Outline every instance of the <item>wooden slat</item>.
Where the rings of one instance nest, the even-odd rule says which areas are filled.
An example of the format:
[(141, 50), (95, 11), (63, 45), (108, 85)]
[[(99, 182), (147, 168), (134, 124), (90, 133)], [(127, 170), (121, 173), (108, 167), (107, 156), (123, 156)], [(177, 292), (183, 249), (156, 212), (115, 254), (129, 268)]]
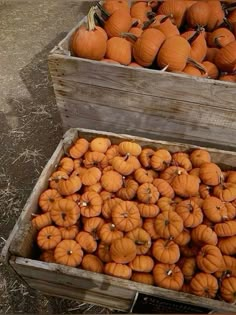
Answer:
[[(107, 299), (112, 299), (113, 295), (116, 299), (120, 297), (121, 301), (126, 300), (126, 304), (120, 307), (127, 312), (127, 301), (133, 301), (136, 292), (141, 292), (145, 294), (166, 298), (167, 297), (171, 300), (181, 302), (192, 305), (201, 306), (210, 309), (222, 312), (236, 312), (236, 306), (220, 301), (199, 297), (189, 294), (174, 291), (130, 281), (78, 269), (55, 264), (50, 264), (23, 258), (18, 258), (10, 261), (11, 265), (25, 280), (30, 279), (30, 284), (40, 288), (40, 284), (43, 290), (49, 289), (51, 281), (54, 289), (56, 284), (58, 284), (58, 289), (56, 292), (60, 295), (66, 294), (62, 284), (73, 289), (67, 292), (68, 295), (81, 285), (81, 290), (88, 290), (88, 299), (90, 290), (96, 294), (107, 294)], [(45, 285), (47, 281), (49, 285)], [(61, 287), (63, 291), (59, 291)], [(130, 303), (130, 308), (133, 303)]]

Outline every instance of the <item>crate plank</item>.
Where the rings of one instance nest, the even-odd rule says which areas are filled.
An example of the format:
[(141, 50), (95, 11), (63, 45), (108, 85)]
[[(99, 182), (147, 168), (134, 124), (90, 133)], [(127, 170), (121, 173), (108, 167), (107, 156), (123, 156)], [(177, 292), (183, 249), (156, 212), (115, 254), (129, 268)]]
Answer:
[[(30, 282), (33, 286), (36, 278), (35, 286), (40, 286), (39, 280), (47, 282), (49, 287), (51, 280), (54, 285), (58, 284), (58, 289), (63, 284), (75, 289), (80, 287), (79, 286), (81, 282), (81, 290), (88, 290), (88, 297), (90, 291), (100, 294), (107, 294), (107, 299), (117, 298), (118, 297), (122, 300), (130, 301), (130, 307), (137, 291), (145, 294), (165, 298), (168, 296), (168, 299), (192, 305), (200, 306), (217, 311), (236, 312), (236, 306), (220, 301), (199, 297), (189, 294), (138, 283), (109, 276), (78, 269), (55, 264), (50, 264), (29, 259), (19, 258), (19, 257), (10, 261), (11, 265), (17, 273), (21, 274), (22, 277), (26, 279), (31, 279)], [(127, 311), (127, 304), (121, 303), (122, 310)], [(40, 284), (45, 288), (44, 284)]]

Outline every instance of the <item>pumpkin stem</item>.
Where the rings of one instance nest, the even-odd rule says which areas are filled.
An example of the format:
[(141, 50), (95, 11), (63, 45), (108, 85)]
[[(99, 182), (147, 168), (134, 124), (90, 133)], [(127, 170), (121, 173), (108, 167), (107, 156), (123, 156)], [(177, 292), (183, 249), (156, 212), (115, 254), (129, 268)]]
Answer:
[(116, 227), (115, 224), (111, 223), (110, 226), (110, 230), (113, 231), (114, 231)]
[(141, 20), (136, 19), (138, 20), (136, 20), (132, 23), (131, 27), (137, 27), (139, 25), (140, 21)]
[(195, 39), (197, 39), (201, 32), (200, 30), (201, 28), (200, 27), (192, 34), (194, 35), (192, 35), (186, 40), (190, 43), (188, 44), (192, 44), (193, 43)]
[(88, 13), (87, 18), (87, 28), (89, 31), (93, 31), (95, 28), (96, 27), (94, 17), (95, 12), (95, 8), (93, 7), (91, 7)]
[(207, 71), (206, 70), (201, 64), (189, 57), (187, 60), (187, 64), (188, 63), (194, 66), (199, 69), (199, 70), (205, 74), (207, 74)]
[(72, 253), (72, 250), (68, 250), (67, 253), (68, 255), (72, 255), (73, 251)]
[(133, 41), (136, 42), (138, 38), (137, 36), (131, 33), (126, 32), (122, 32), (121, 34), (120, 32), (120, 36), (123, 38), (126, 38), (127, 37)]
[(214, 39), (214, 41), (215, 45), (219, 48), (222, 48), (222, 46), (220, 42), (219, 43), (219, 38), (224, 37), (226, 37), (222, 35), (217, 37)]
[(172, 275), (172, 270), (170, 268), (167, 272), (168, 277), (169, 276)]
[(99, 2), (96, 2), (96, 5), (101, 12), (102, 16), (104, 19), (105, 20), (107, 20), (110, 16), (110, 15), (102, 6)]
[(151, 19), (155, 17), (157, 15), (153, 12), (147, 12), (147, 14), (146, 14), (148, 19)]
[(223, 19), (223, 23), (228, 27), (231, 32), (233, 28), (233, 27), (231, 22), (225, 17)]
[(85, 207), (89, 204), (86, 202), (79, 202), (78, 205), (82, 206), (86, 206)]
[(222, 4), (222, 8), (225, 12), (225, 14), (228, 14), (228, 11), (234, 10), (236, 7), (236, 2), (232, 2), (234, 3), (224, 3)]
[(98, 25), (103, 28), (105, 24), (104, 22), (96, 12), (95, 11), (94, 17), (95, 23)]

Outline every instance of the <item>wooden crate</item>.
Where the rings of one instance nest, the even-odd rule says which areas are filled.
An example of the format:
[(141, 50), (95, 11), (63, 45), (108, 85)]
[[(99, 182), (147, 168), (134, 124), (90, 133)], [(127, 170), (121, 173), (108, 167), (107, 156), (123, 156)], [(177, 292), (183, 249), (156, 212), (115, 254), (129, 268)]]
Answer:
[[(31, 218), (33, 213), (38, 213), (38, 199), (40, 195), (48, 186), (48, 180), (51, 174), (55, 169), (59, 161), (69, 147), (78, 136), (90, 140), (97, 136), (107, 136), (111, 139), (112, 143), (119, 143), (125, 139), (133, 140), (143, 146), (148, 146), (154, 148), (166, 148), (172, 152), (185, 151), (190, 151), (198, 147), (188, 144), (174, 143), (120, 134), (82, 129), (70, 129), (64, 136), (39, 178), (1, 254), (3, 260), (31, 287), (45, 294), (78, 300), (128, 312), (134, 308), (137, 313), (137, 300), (139, 300), (138, 294), (142, 293), (146, 298), (140, 301), (143, 306), (146, 303), (145, 309), (148, 314), (148, 305), (152, 305), (164, 303), (164, 310), (168, 302), (161, 300), (167, 298), (175, 307), (172, 313), (175, 313), (179, 302), (189, 313), (193, 313), (192, 309), (197, 309), (212, 310), (220, 312), (231, 312), (236, 313), (236, 306), (218, 300), (214, 300), (203, 298), (188, 294), (137, 283), (129, 280), (124, 280), (102, 274), (98, 274), (76, 268), (69, 267), (57, 264), (38, 261), (35, 257), (35, 252), (34, 243), (36, 232), (31, 225)], [(236, 169), (236, 153), (232, 152), (215, 149), (208, 149), (214, 162), (218, 163), (223, 169)]]
[(64, 129), (77, 127), (116, 132), (148, 137), (153, 139), (157, 136), (161, 139), (171, 141), (180, 141), (229, 150), (234, 150), (236, 146), (236, 87), (235, 83), (226, 82), (194, 77), (148, 69), (133, 68), (125, 66), (72, 57), (69, 51), (70, 38), (77, 27), (87, 19), (85, 17), (51, 52), (49, 56), (49, 68), (54, 88), (57, 103)]

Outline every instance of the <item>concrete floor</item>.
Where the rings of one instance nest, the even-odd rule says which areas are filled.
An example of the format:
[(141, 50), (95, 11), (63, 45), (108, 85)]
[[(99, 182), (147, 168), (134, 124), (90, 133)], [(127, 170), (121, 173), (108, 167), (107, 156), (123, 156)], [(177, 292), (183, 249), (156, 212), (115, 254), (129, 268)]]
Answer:
[[(91, 1), (73, 0), (0, 0), (0, 153), (0, 251), (3, 246), (21, 211), (41, 171), (55, 149), (62, 134), (61, 124), (47, 67), (47, 57), (50, 51), (86, 13)], [(76, 302), (53, 298), (47, 298), (28, 288), (2, 264), (0, 264), (0, 313), (14, 313), (18, 312), (31, 313), (80, 313), (85, 310)]]

